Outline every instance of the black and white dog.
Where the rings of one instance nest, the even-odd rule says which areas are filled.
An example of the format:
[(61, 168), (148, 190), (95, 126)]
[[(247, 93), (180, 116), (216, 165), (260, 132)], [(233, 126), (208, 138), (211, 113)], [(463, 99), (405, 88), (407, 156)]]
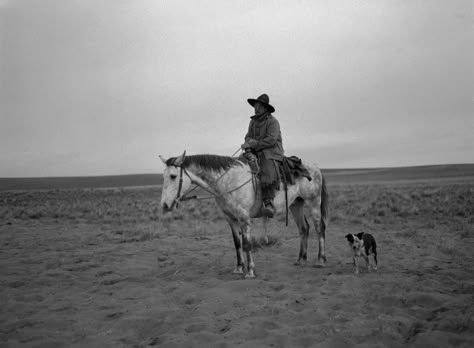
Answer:
[(370, 272), (370, 261), (369, 256), (373, 255), (375, 262), (373, 269), (376, 271), (377, 269), (377, 254), (376, 243), (375, 239), (372, 235), (368, 233), (361, 232), (357, 234), (348, 234), (345, 236), (353, 252), (353, 260), (355, 268), (355, 273), (358, 274), (359, 272), (358, 263), (357, 261), (358, 257), (362, 257), (365, 259), (368, 271)]

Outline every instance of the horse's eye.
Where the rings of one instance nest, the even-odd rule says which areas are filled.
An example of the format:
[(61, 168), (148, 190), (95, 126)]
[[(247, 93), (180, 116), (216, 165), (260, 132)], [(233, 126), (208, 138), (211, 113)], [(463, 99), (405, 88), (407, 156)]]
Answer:
[(170, 179), (175, 180), (177, 177), (177, 175), (175, 174), (171, 174), (170, 177)]

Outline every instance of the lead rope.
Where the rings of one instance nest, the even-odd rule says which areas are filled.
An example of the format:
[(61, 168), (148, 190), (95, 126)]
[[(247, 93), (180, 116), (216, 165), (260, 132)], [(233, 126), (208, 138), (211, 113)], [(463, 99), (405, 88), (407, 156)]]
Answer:
[(234, 151), (234, 154), (230, 157), (234, 157), (239, 151), (243, 151), (242, 150), (240, 146), (235, 153)]
[[(216, 178), (215, 184), (217, 184), (220, 179), (229, 171), (231, 167), (229, 165), (229, 169), (228, 167), (221, 176), (217, 179)], [(240, 151), (241, 151), (241, 148), (238, 148), (236, 152), (234, 152), (234, 154), (230, 157), (234, 158), (235, 155)]]

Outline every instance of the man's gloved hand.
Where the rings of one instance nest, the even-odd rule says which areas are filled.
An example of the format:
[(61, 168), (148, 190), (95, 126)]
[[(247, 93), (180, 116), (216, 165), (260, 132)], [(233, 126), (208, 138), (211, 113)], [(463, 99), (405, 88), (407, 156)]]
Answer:
[(248, 148), (255, 149), (258, 143), (257, 140), (250, 138), (246, 140), (242, 146), (242, 149), (246, 150), (244, 149)]
[(251, 148), (251, 146), (249, 145), (247, 141), (245, 141), (241, 146), (242, 149), (245, 150)]

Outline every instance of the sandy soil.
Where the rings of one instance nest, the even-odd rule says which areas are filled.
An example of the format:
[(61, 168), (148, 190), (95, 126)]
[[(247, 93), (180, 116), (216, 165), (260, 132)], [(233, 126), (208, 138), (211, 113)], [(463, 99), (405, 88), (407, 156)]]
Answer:
[[(294, 266), (300, 241), (292, 221), (286, 229), (283, 217), (269, 223), (269, 232), (276, 244), (255, 250), (257, 278), (249, 281), (231, 273), (236, 260), (230, 231), (211, 202), (188, 202), (183, 211), (164, 217), (156, 208), (160, 198), (157, 190), (123, 191), (68, 191), (1, 193), (1, 226), (0, 347), (384, 347), (474, 347), (474, 234), (473, 203), (474, 184), (448, 185), (360, 185), (330, 186), (332, 218), (327, 234), (327, 267), (314, 268), (317, 243), (312, 230), (308, 265)], [(354, 275), (350, 252), (344, 238), (345, 233), (363, 231), (371, 232), (377, 240), (379, 248), (379, 271)], [(254, 236), (262, 233), (261, 222), (255, 221)]]

